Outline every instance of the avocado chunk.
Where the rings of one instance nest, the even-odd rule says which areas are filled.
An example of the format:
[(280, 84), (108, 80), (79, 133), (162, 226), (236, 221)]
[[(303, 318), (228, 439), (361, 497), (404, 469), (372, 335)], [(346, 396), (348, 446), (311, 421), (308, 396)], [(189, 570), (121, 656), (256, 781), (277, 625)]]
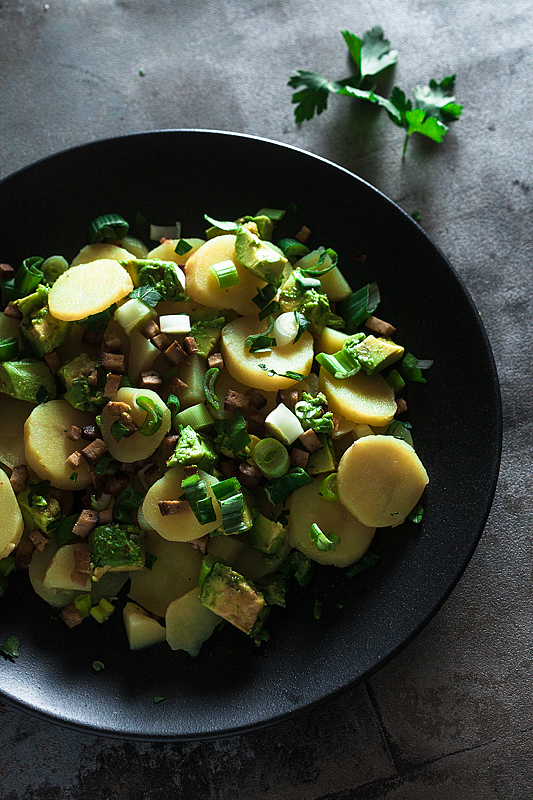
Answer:
[(267, 242), (265, 242), (242, 226), (237, 232), (235, 244), (236, 257), (238, 262), (260, 279), (277, 286), (280, 282), (283, 271), (288, 261), (283, 255)]
[(251, 582), (247, 581), (244, 577), (225, 564), (215, 563), (209, 573), (205, 578), (201, 588), (200, 603), (245, 633), (252, 634), (257, 621), (266, 605), (264, 597)]
[(186, 426), (182, 430), (173, 454), (167, 462), (167, 466), (185, 465), (196, 466), (200, 469), (209, 472), (219, 458), (215, 451), (209, 438), (201, 435), (190, 426)]
[(198, 354), (206, 358), (211, 353), (221, 337), (221, 330), (225, 323), (225, 317), (220, 316), (212, 319), (198, 319), (192, 322), (190, 334), (195, 340), (198, 346)]
[(58, 347), (64, 340), (72, 327), (72, 323), (59, 320), (52, 316), (47, 306), (45, 306), (34, 314), (30, 315), (28, 319), (23, 320), (20, 327), (20, 332), (23, 339), (31, 348), (36, 355), (43, 356), (50, 353)]
[(348, 342), (343, 345), (347, 349), (356, 357), (364, 372), (369, 375), (382, 371), (386, 367), (402, 358), (404, 353), (404, 348), (396, 344), (391, 340), (386, 338), (377, 338), (370, 334), (357, 344), (351, 345)]
[(58, 500), (50, 496), (50, 484), (47, 480), (39, 484), (31, 484), (23, 491), (18, 494), (17, 499), (25, 524), (31, 530), (37, 529), (47, 536), (51, 525), (61, 519), (61, 509)]
[(251, 546), (260, 551), (266, 554), (271, 555), (278, 553), (285, 543), (286, 537), (286, 528), (280, 523), (268, 518), (261, 513), (258, 513), (249, 534), (249, 541)]
[(0, 363), (0, 392), (9, 395), (14, 398), (34, 403), (39, 403), (45, 400), (57, 398), (57, 390), (55, 380), (46, 362), (29, 359), (20, 359), (22, 360)]
[(81, 353), (79, 356), (67, 362), (59, 369), (58, 374), (68, 390), (76, 381), (86, 378), (93, 372), (96, 367), (96, 362), (85, 353)]
[(113, 523), (94, 528), (89, 535), (89, 541), (91, 556), (91, 565), (94, 570), (93, 576), (96, 581), (107, 571), (129, 571), (142, 569), (145, 564), (144, 532), (131, 524), (119, 524)]
[(333, 444), (331, 437), (327, 434), (322, 433), (317, 435), (323, 445), (321, 449), (311, 454), (307, 462), (306, 471), (311, 475), (318, 475), (322, 473), (335, 471), (337, 468), (337, 462), (335, 456)]
[(103, 395), (104, 383), (103, 376), (99, 381), (99, 385), (95, 387), (90, 386), (88, 378), (96, 368), (96, 362), (84, 352), (70, 361), (65, 363), (59, 370), (58, 374), (66, 388), (64, 398), (75, 408), (86, 411), (95, 412), (106, 403)]

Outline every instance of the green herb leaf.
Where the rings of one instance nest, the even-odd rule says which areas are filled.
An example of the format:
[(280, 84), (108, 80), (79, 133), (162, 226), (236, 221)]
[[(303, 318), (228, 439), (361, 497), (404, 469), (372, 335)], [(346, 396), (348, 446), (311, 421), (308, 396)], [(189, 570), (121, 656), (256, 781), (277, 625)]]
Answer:
[(276, 376), (288, 378), (299, 382), (305, 379), (306, 377), (305, 375), (289, 370), (285, 373), (279, 373), (274, 370), (263, 363), (258, 365), (262, 370), (267, 372), (270, 377)]
[(131, 523), (131, 516), (132, 512), (137, 510), (141, 505), (144, 499), (144, 495), (139, 491), (128, 485), (118, 496), (115, 501), (113, 507), (113, 516), (120, 522)]
[(223, 230), (229, 232), (233, 232), (237, 230), (240, 226), (239, 224), (233, 221), (223, 221), (217, 220), (212, 218), (206, 214), (204, 214), (205, 220), (218, 229)]
[(149, 284), (145, 284), (136, 288), (130, 293), (129, 297), (133, 299), (140, 299), (147, 305), (153, 307), (162, 299), (162, 295)]
[(216, 386), (220, 373), (220, 369), (216, 367), (209, 368), (203, 377), (203, 386), (206, 402), (216, 410), (218, 410), (220, 405), (218, 397), (216, 394)]
[(374, 76), (396, 63), (398, 56), (397, 51), (391, 51), (389, 40), (385, 39), (383, 29), (379, 26), (375, 26), (370, 30), (365, 32), (362, 42), (353, 34), (346, 31), (341, 31), (352, 57), (359, 68), (361, 77)]
[(246, 338), (245, 343), (245, 347), (248, 347), (250, 353), (269, 352), (272, 347), (276, 346), (276, 342), (275, 338), (269, 336), (274, 327), (274, 319), (271, 315), (269, 318), (269, 326), (265, 332), (251, 335)]
[(70, 481), (76, 482), (78, 477), (78, 473), (76, 472), (74, 472), (70, 475), (69, 480)]
[(419, 360), (411, 353), (408, 351), (398, 365), (398, 370), (404, 379), (412, 382), (423, 383), (427, 382), (425, 378), (423, 377), (422, 372), (418, 365)]
[(264, 309), (273, 299), (277, 293), (277, 288), (272, 284), (267, 284), (264, 288), (257, 287), (257, 295), (252, 298), (252, 300), (260, 309)]
[(312, 118), (315, 114), (320, 115), (327, 107), (329, 93), (337, 93), (342, 87), (339, 82), (331, 82), (320, 73), (306, 70), (297, 70), (297, 74), (292, 76), (288, 82), (288, 86), (301, 90), (294, 93), (291, 102), (297, 106), (294, 111), (296, 124)]
[(175, 248), (175, 252), (179, 255), (183, 255), (191, 250), (192, 250), (192, 245), (186, 240), (180, 238)]
[(137, 396), (134, 402), (147, 413), (145, 419), (139, 427), (138, 432), (145, 436), (151, 436), (158, 432), (162, 424), (163, 417), (163, 413), (158, 403), (146, 396)]
[(120, 442), (122, 438), (128, 434), (129, 430), (123, 423), (117, 420), (110, 425), (110, 431), (114, 438), (116, 442)]
[(154, 564), (157, 560), (156, 556), (150, 553), (145, 553), (145, 567), (150, 570), (152, 570)]
[(37, 403), (42, 404), (40, 403), (45, 403), (49, 400), (51, 395), (47, 388), (43, 385), (41, 385), (35, 396)]
[(49, 531), (55, 530), (56, 536), (56, 541), (58, 548), (69, 542), (73, 537), (73, 529), (78, 519), (79, 514), (74, 514), (59, 521), (53, 522), (49, 527)]
[(407, 518), (411, 521), (417, 524), (421, 522), (423, 518), (424, 510), (420, 502), (415, 507), (409, 514)]
[(98, 475), (114, 475), (119, 469), (122, 464), (113, 458), (109, 452), (102, 455), (98, 460), (95, 467), (95, 473)]
[(296, 322), (298, 327), (297, 333), (293, 341), (293, 345), (297, 342), (303, 333), (307, 328), (309, 324), (309, 320), (307, 320), (300, 312), (296, 311), (294, 313)]
[(228, 419), (215, 420), (215, 430), (218, 435), (215, 441), (215, 446), (219, 449), (226, 447), (237, 456), (252, 441), (246, 429), (246, 422), (241, 411), (237, 411), (232, 418)]
[(307, 485), (313, 482), (313, 478), (301, 467), (296, 467), (289, 470), (286, 474), (279, 478), (268, 482), (265, 487), (265, 491), (268, 501), (275, 505), (282, 503), (297, 489)]
[(11, 634), (6, 641), (0, 648), (0, 653), (7, 659), (14, 660), (19, 657), (20, 640), (15, 636)]
[(349, 567), (345, 573), (347, 577), (353, 577), (373, 566), (379, 561), (379, 556), (369, 551), (366, 552), (359, 560)]
[(154, 704), (158, 704), (166, 699), (164, 698), (166, 697), (158, 696), (154, 696), (153, 699)]
[(309, 535), (311, 541), (319, 551), (328, 551), (335, 550), (340, 542), (340, 537), (331, 532), (327, 534), (323, 532), (317, 524), (313, 522)]

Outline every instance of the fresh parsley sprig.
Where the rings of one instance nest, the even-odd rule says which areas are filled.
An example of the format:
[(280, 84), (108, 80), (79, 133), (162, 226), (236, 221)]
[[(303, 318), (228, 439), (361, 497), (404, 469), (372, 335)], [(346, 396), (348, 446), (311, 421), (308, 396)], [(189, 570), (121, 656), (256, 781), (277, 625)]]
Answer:
[(298, 90), (292, 96), (296, 123), (310, 119), (326, 110), (329, 95), (334, 94), (361, 99), (385, 108), (392, 122), (406, 131), (402, 155), (405, 155), (409, 140), (413, 133), (419, 133), (440, 143), (449, 129), (449, 124), (457, 120), (462, 112), (462, 106), (456, 103), (454, 95), (455, 75), (445, 77), (440, 83), (433, 79), (426, 86), (418, 86), (413, 90), (414, 102), (406, 97), (405, 92), (395, 86), (388, 99), (375, 91), (375, 80), (382, 72), (396, 63), (398, 56), (397, 52), (390, 49), (390, 42), (385, 37), (381, 27), (375, 26), (364, 34), (362, 39), (347, 30), (341, 32), (354, 65), (354, 74), (342, 80), (331, 81), (319, 73), (301, 69), (289, 79), (288, 86)]

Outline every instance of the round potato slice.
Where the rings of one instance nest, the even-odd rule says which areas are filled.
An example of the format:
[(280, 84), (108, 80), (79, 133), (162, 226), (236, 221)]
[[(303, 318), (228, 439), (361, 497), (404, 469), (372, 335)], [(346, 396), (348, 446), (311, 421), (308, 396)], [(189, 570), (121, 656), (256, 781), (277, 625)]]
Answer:
[(34, 404), (11, 397), (7, 395), (2, 395), (0, 403), (0, 462), (11, 469), (15, 466), (25, 464), (24, 439), (24, 424), (34, 408)]
[(76, 471), (77, 477), (75, 484), (71, 479), (73, 471), (65, 461), (75, 451), (80, 449), (80, 443), (67, 439), (66, 432), (72, 424), (80, 428), (94, 424), (94, 415), (73, 408), (66, 400), (60, 399), (36, 406), (27, 419), (24, 428), (25, 462), (41, 479), (49, 480), (54, 487), (67, 490), (87, 488), (91, 482), (88, 466), (83, 459)]
[(29, 577), (33, 588), (37, 595), (47, 602), (51, 607), (62, 608), (72, 603), (77, 596), (84, 590), (80, 587), (71, 590), (54, 588), (44, 585), (44, 579), (50, 563), (57, 551), (57, 546), (51, 541), (41, 552), (37, 548), (33, 553), (29, 568)]
[(85, 264), (103, 259), (120, 260), (130, 260), (132, 256), (130, 252), (124, 248), (108, 243), (95, 243), (84, 246), (71, 263), (71, 266), (76, 266), (80, 264)]
[(364, 524), (377, 527), (387, 527), (400, 525), (419, 500), (429, 480), (426, 470), (412, 447), (405, 442), (392, 436), (372, 435), (356, 440), (339, 461), (337, 486), (340, 502)]
[[(213, 504), (216, 514), (216, 521), (201, 525), (188, 504), (184, 505), (184, 510), (177, 514), (162, 515), (158, 505), (159, 501), (177, 500), (184, 494), (181, 486), (184, 475), (184, 467), (176, 466), (168, 470), (163, 477), (159, 480), (148, 490), (142, 506), (142, 512), (149, 525), (165, 539), (176, 542), (187, 542), (201, 537), (223, 524), (219, 505), (215, 500)], [(209, 481), (206, 481), (208, 493), (212, 495), (209, 488)]]
[(198, 655), (202, 644), (213, 632), (216, 626), (221, 622), (221, 618), (200, 603), (200, 587), (197, 586), (186, 594), (170, 603), (167, 609), (165, 620), (166, 626), (166, 638), (168, 643), (173, 650), (183, 649), (194, 657)]
[(171, 423), (170, 411), (160, 397), (151, 390), (126, 387), (119, 389), (115, 397), (115, 401), (125, 403), (130, 406), (130, 414), (134, 422), (139, 426), (143, 423), (146, 417), (146, 411), (137, 404), (142, 397), (146, 397), (159, 407), (162, 413), (162, 420), (161, 425), (157, 431), (151, 435), (144, 435), (137, 431), (132, 435), (116, 441), (111, 429), (113, 423), (117, 421), (117, 417), (112, 415), (105, 405), (101, 415), (101, 426), (102, 436), (113, 458), (126, 463), (143, 460), (153, 454), (170, 429)]
[[(325, 500), (320, 494), (321, 478), (316, 478), (314, 482), (295, 491), (288, 502), (290, 511), (288, 532), (291, 545), (318, 563), (345, 567), (360, 559), (369, 547), (375, 532), (375, 526), (365, 526), (342, 505), (338, 502)], [(311, 526), (315, 523), (326, 534), (331, 532), (339, 536), (341, 541), (334, 550), (320, 551), (310, 539)]]
[(6, 473), (0, 469), (0, 558), (7, 557), (14, 549), (20, 540), (24, 529), (24, 523), (16, 497)]
[(117, 303), (129, 294), (133, 288), (133, 284), (127, 272), (117, 261), (110, 259), (100, 259), (89, 263), (79, 264), (69, 269), (57, 278), (49, 293), (49, 305), (50, 313), (58, 319), (67, 321), (80, 320), (103, 311), (110, 307), (113, 303)]
[[(186, 292), (194, 301), (210, 307), (219, 309), (230, 308), (242, 315), (250, 315), (258, 312), (258, 307), (251, 299), (257, 294), (258, 288), (264, 287), (266, 283), (254, 275), (248, 270), (237, 262), (235, 252), (235, 236), (230, 234), (215, 237), (201, 246), (186, 262)], [(209, 268), (214, 265), (228, 260), (233, 261), (239, 276), (239, 283), (229, 288), (222, 290), (218, 287), (217, 281)]]
[(167, 239), (148, 253), (147, 258), (152, 259), (159, 259), (165, 261), (172, 261), (177, 264), (183, 266), (192, 255), (205, 243), (205, 239), (189, 238), (184, 240), (191, 248), (181, 255), (176, 252), (176, 247), (180, 240), (176, 239)]
[(360, 372), (350, 378), (340, 380), (335, 378), (322, 367), (319, 374), (319, 382), (321, 391), (325, 393), (330, 410), (354, 422), (375, 426), (384, 426), (389, 424), (392, 420), (397, 408), (393, 390), (381, 375), (367, 375)]
[(296, 344), (290, 344), (279, 347), (273, 347), (270, 351), (261, 353), (250, 353), (244, 342), (250, 335), (264, 332), (268, 327), (265, 321), (259, 321), (256, 315), (236, 319), (228, 324), (222, 329), (221, 350), (226, 368), (235, 379), (248, 386), (267, 392), (271, 392), (294, 385), (297, 381), (290, 378), (282, 377), (278, 374), (270, 376), (267, 371), (260, 368), (258, 364), (263, 364), (270, 370), (283, 374), (289, 370), (307, 376), (311, 370), (313, 359), (313, 338), (306, 330)]
[(151, 570), (147, 569), (132, 571), (129, 597), (144, 608), (158, 616), (164, 616), (169, 604), (174, 600), (188, 592), (197, 585), (202, 561), (202, 553), (190, 545), (182, 542), (170, 542), (160, 537), (156, 532), (147, 532), (145, 539), (146, 552), (152, 554), (156, 559)]

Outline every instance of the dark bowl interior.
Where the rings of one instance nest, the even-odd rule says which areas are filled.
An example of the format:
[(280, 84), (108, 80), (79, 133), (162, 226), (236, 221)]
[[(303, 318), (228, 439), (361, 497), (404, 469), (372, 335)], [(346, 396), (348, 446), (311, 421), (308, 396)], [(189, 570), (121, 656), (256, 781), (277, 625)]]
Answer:
[[(382, 557), (376, 567), (351, 580), (333, 568), (319, 569), (315, 584), (289, 593), (287, 610), (274, 609), (269, 626), (273, 637), (267, 645), (256, 649), (246, 637), (228, 626), (208, 640), (195, 660), (164, 645), (134, 654), (129, 651), (120, 613), (104, 625), (86, 624), (69, 631), (31, 591), (25, 575), (17, 574), (1, 602), (0, 641), (15, 633), (22, 642), (17, 664), (0, 660), (0, 686), (5, 699), (52, 720), (101, 734), (150, 739), (213, 737), (268, 724), (308, 708), (354, 685), (392, 657), (427, 623), (447, 597), (468, 563), (486, 521), (497, 479), (501, 440), (501, 410), (497, 376), (488, 341), (475, 307), (451, 265), (418, 225), (385, 196), (346, 170), (313, 155), (278, 143), (230, 133), (188, 130), (144, 133), (88, 144), (41, 161), (4, 180), (1, 185), (0, 260), (18, 266), (25, 256), (61, 253), (71, 259), (86, 240), (88, 223), (101, 213), (116, 212), (133, 221), (138, 211), (156, 225), (181, 221), (184, 235), (203, 235), (205, 214), (227, 220), (263, 207), (295, 207), (279, 227), (279, 234), (294, 235), (303, 222), (313, 230), (313, 243), (333, 247), (353, 288), (376, 279), (383, 295), (378, 315), (397, 325), (397, 339), (420, 358), (435, 359), (426, 386), (411, 386), (407, 397), (417, 450), (430, 474), (424, 523), (378, 533), (371, 549)], [(322, 617), (315, 621), (312, 610), (316, 596), (322, 601)], [(98, 658), (106, 668), (96, 675), (90, 666)], [(363, 264), (356, 257), (356, 252), (367, 254)], [(154, 696), (166, 698), (156, 706)]]

